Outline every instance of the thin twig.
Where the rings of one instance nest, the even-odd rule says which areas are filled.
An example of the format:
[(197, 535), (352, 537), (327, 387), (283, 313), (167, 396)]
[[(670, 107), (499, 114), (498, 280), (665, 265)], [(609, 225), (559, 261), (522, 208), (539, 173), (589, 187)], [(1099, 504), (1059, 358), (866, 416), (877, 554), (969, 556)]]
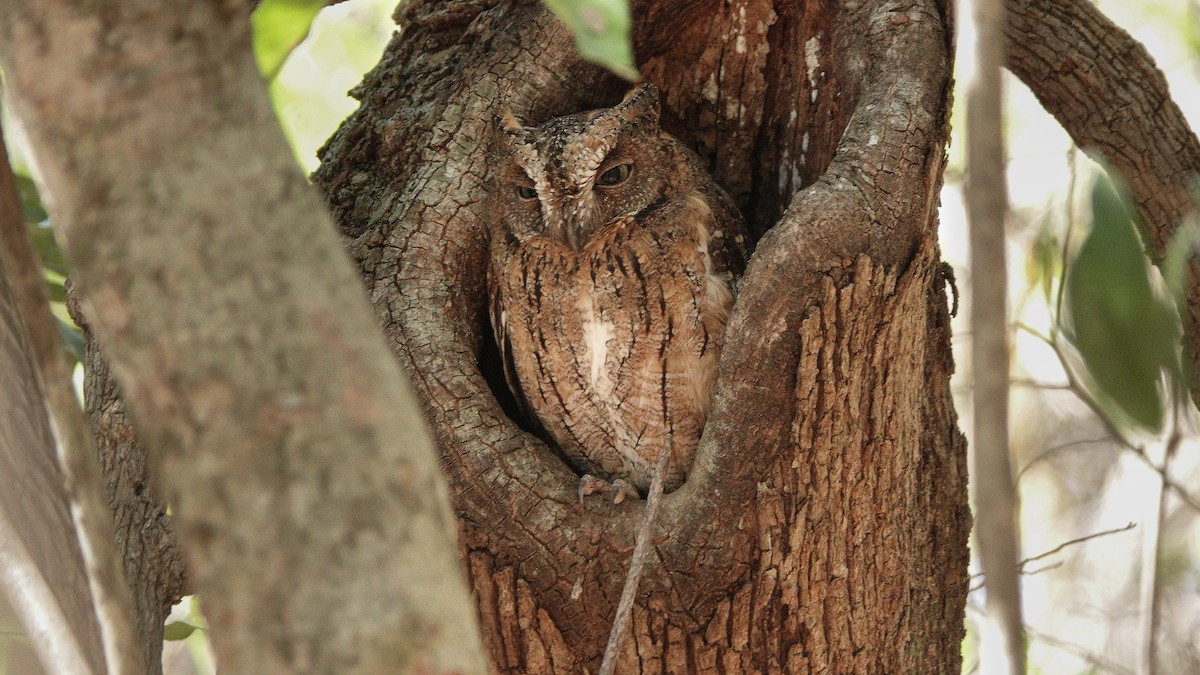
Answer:
[(1023, 569), (1019, 572), (1023, 576), (1033, 576), (1057, 569), (1062, 567), (1064, 563), (1061, 560), (1032, 570), (1027, 570)]
[(1194, 496), (1183, 486), (1178, 483), (1167, 474), (1165, 467), (1157, 464), (1147, 455), (1142, 447), (1131, 448), (1135, 457), (1142, 461), (1145, 465), (1157, 473), (1164, 482), (1168, 488), (1172, 489), (1176, 496), (1190, 508), (1200, 513), (1200, 499)]
[(1179, 427), (1180, 409), (1173, 414), (1172, 430), (1163, 447), (1162, 469), (1155, 486), (1155, 494), (1143, 533), (1142, 552), (1142, 564), (1139, 596), (1142, 622), (1140, 658), (1138, 672), (1144, 675), (1151, 675), (1157, 671), (1157, 640), (1160, 610), (1160, 597), (1158, 579), (1158, 562), (1160, 557), (1162, 541), (1162, 527), (1166, 502), (1166, 488), (1169, 472), (1169, 463), (1182, 438)]
[(619, 651), (627, 630), (636, 593), (648, 554), (651, 536), (657, 517), (663, 491), (663, 486), (666, 469), (672, 450), (672, 444), (669, 439), (657, 461), (655, 471), (649, 490), (643, 519), (636, 536), (636, 541), (631, 561), (601, 664), (599, 675), (614, 675)]
[(1025, 630), (1027, 635), (1050, 646), (1078, 657), (1089, 663), (1092, 667), (1120, 675), (1134, 675), (1133, 672), (1114, 662), (1076, 645), (1059, 639), (1050, 635), (1035, 630), (1026, 626)]
[[(1052, 566), (1043, 567), (1033, 571), (1026, 571), (1025, 568), (1027, 564), (1041, 560), (1058, 553), (1069, 547), (1087, 542), (1094, 539), (1127, 531), (1135, 527), (1135, 523), (1131, 522), (1124, 526), (1094, 533), (1069, 540), (1060, 544), (1054, 548), (1034, 556), (1023, 559), (1017, 565), (1018, 572), (1023, 575), (1028, 576), (1042, 573), (1058, 567), (1062, 563), (1056, 563)], [(970, 574), (970, 579), (978, 579), (984, 577), (983, 573)], [(982, 585), (970, 587), (969, 592), (977, 591)]]
[(1023, 322), (1018, 321), (1014, 323), (1014, 328), (1021, 330), (1040, 340), (1052, 348), (1055, 346), (1054, 339), (1042, 333), (1035, 328)]
[(1073, 391), (1069, 383), (1048, 383), (1026, 378), (1012, 378), (1010, 381), (1010, 386), (1042, 390), (1054, 390)]
[(1106, 436), (1101, 438), (1091, 439), (1083, 439), (1066, 442), (1046, 449), (1037, 455), (1024, 465), (1017, 473), (1018, 480), (1032, 467), (1042, 462), (1063, 451), (1076, 447), (1087, 445), (1105, 443), (1115, 443), (1114, 439)]
[(1099, 538), (1127, 531), (1136, 527), (1135, 522), (1129, 522), (1124, 526), (1094, 533), (1076, 538), (1062, 543), (1052, 549), (1037, 555), (1026, 558), (1019, 563), (1018, 567), (1023, 568), (1029, 563), (1044, 559), (1050, 556), (1058, 553), (1069, 547)]
[(1070, 389), (1091, 411), (1109, 434), (1113, 442), (1132, 453), (1161, 477), (1167, 487), (1171, 489), (1182, 502), (1200, 514), (1200, 499), (1190, 493), (1187, 488), (1174, 481), (1163, 468), (1146, 455), (1145, 448), (1126, 439), (1107, 416), (1095, 398), (1091, 396), (1083, 386), (1070, 366), (1061, 347), (1056, 341), (1024, 323), (1018, 322), (1015, 326), (1044, 342), (1053, 350), (1067, 376)]

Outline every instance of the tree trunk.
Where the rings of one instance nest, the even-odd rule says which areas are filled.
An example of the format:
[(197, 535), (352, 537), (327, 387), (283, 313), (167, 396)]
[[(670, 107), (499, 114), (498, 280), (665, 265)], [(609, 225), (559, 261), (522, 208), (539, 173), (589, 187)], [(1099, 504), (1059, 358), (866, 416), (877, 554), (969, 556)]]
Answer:
[[(945, 286), (936, 245), (936, 209), (944, 164), (952, 47), (950, 5), (940, 1), (789, 2), (635, 2), (635, 47), (642, 73), (665, 91), (665, 126), (700, 152), (761, 234), (729, 324), (713, 410), (686, 485), (667, 496), (618, 671), (958, 672), (967, 582), (966, 452), (949, 395), (951, 364)], [(478, 207), (489, 169), (481, 144), (492, 116), (504, 108), (531, 122), (616, 101), (626, 86), (578, 59), (566, 31), (534, 2), (429, 2), (400, 10), (404, 30), (357, 92), (364, 104), (328, 144), (315, 181), (327, 194), (395, 353), (409, 373), (433, 426), (460, 519), (461, 537), (493, 667), (504, 672), (576, 672), (598, 668), (644, 502), (577, 505), (574, 494), (578, 477), (545, 445), (518, 427), (501, 408), (484, 307), (485, 237)]]
[[(0, 595), (7, 596), (15, 613), (20, 617), (30, 642), (44, 661), (58, 664), (65, 673), (106, 673), (101, 633), (94, 608), (94, 597), (89, 586), (85, 564), (68, 499), (34, 355), (4, 262), (0, 260), (0, 397), (0, 503)], [(19, 209), (10, 212), (4, 192), (0, 192), (0, 218), (15, 219), (15, 225), (25, 228)], [(0, 167), (0, 191), (13, 190), (11, 181), (3, 177), (7, 167)], [(1, 154), (0, 161), (7, 162), (7, 154)]]
[(82, 307), (105, 352), (174, 515), (197, 591), (203, 596), (218, 660), (228, 672), (299, 672), (478, 671), (484, 663), (477, 627), (455, 553), (452, 516), (433, 448), (403, 376), (379, 336), (367, 304), (316, 193), (305, 183), (278, 125), (252, 54), (244, 2), (192, 3), (167, 11), (154, 0), (0, 2), (0, 57), (14, 110), (24, 123), (47, 189), (46, 195), (79, 286)]

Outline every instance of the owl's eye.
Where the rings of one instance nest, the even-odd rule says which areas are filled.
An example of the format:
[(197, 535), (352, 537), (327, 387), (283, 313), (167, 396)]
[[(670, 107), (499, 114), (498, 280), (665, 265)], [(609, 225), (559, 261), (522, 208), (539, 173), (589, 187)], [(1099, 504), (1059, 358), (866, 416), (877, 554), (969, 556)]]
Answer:
[(517, 193), (520, 198), (524, 200), (532, 200), (537, 198), (537, 193), (534, 188), (523, 185), (517, 185)]
[(629, 176), (631, 172), (631, 164), (621, 164), (610, 169), (603, 173), (596, 181), (596, 185), (605, 187), (609, 187), (617, 185), (625, 181)]

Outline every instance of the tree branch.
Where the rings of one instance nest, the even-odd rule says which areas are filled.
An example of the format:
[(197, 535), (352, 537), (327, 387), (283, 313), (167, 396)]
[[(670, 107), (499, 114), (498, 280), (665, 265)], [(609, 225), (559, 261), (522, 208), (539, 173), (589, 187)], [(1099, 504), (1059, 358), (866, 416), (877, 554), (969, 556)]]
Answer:
[(974, 67), (967, 80), (967, 176), (965, 194), (969, 222), (972, 278), (972, 371), (974, 383), (972, 468), (976, 542), (985, 578), (986, 598), (985, 630), (981, 631), (981, 664), (984, 673), (1024, 674), (1025, 670), (1021, 589), (1017, 560), (1020, 552), (1019, 503), (1011, 466), (1008, 430), (1009, 388), (1009, 359), (1007, 307), (1008, 286), (1005, 260), (1007, 200), (1005, 173), (1006, 156), (1001, 123), (1002, 93), (1001, 69), (1004, 51), (1002, 28), (1005, 10), (1004, 0), (975, 0), (969, 4), (975, 32)]
[[(39, 485), (42, 500), (66, 499), (73, 520), (65, 523), (55, 521), (62, 511), (47, 504), (46, 511), (12, 523), (23, 540), (54, 538), (61, 557), (34, 561), (41, 563), (40, 575), (66, 583), (57, 593), (75, 592), (79, 597), (59, 599), (63, 608), (73, 607), (72, 626), (77, 632), (74, 636), (98, 671), (97, 656), (112, 673), (135, 672), (141, 668), (133, 634), (133, 614), (128, 589), (114, 549), (112, 515), (101, 493), (102, 479), (95, 446), (72, 385), (71, 369), (62, 348), (58, 327), (51, 313), (41, 270), (29, 240), (3, 136), (0, 132), (0, 271), (12, 282), (11, 295), (19, 321), (10, 328), (24, 327), (28, 340), (17, 340), (31, 350), (36, 374), (24, 384), (43, 395), (55, 434), (38, 439), (45, 442), (14, 447), (10, 451), (29, 455), (47, 451), (58, 461), (54, 468), (30, 457), (13, 459), (22, 470), (6, 474)], [(24, 410), (34, 420), (41, 420), (45, 409)], [(80, 572), (87, 583), (87, 590), (72, 582)], [(57, 670), (62, 664), (46, 660), (47, 669)], [(88, 652), (101, 646), (91, 642), (99, 637), (103, 646), (98, 652)], [(57, 651), (40, 651), (43, 660)], [(13, 379), (14, 386), (24, 381), (18, 377)], [(20, 372), (15, 366), (3, 372)]]
[[(1086, 0), (1011, 0), (1008, 4), (1008, 68), (1030, 87), (1044, 107), (1059, 121), (1080, 147), (1097, 152), (1121, 174), (1131, 189), (1156, 256), (1161, 258), (1174, 230), (1198, 208), (1191, 193), (1200, 170), (1200, 144), (1176, 103), (1170, 98), (1167, 82), (1144, 47)], [(1194, 259), (1189, 273), (1185, 327), (1185, 347), (1192, 364), (1192, 399), (1200, 397), (1200, 270)]]
[(211, 633), (222, 668), (234, 672), (391, 672), (403, 670), (482, 672), (485, 668), (475, 612), (464, 586), (446, 491), (424, 423), (317, 197), (297, 170), (251, 55), (248, 26), (241, 5), (200, 3), (170, 13), (151, 0), (87, 2), (0, 3), (0, 61), (47, 186), (83, 302), (172, 505), (199, 592), (221, 625)]

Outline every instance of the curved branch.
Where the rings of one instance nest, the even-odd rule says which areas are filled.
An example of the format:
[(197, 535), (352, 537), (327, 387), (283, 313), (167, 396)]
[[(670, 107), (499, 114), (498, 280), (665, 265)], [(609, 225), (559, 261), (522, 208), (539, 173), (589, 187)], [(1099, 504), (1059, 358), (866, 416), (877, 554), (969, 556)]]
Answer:
[[(947, 134), (945, 97), (946, 79), (930, 80), (929, 73), (948, 73), (948, 39), (935, 4), (923, 3), (920, 10), (905, 2), (859, 8), (844, 25), (846, 30), (874, 36), (860, 43), (862, 52), (840, 53), (828, 66), (844, 68), (840, 80), (862, 80), (862, 87), (837, 153), (825, 174), (813, 185), (797, 194), (778, 225), (758, 245), (730, 320), (728, 334), (747, 337), (730, 343), (722, 355), (720, 386), (714, 401), (710, 432), (702, 444), (694, 483), (704, 492), (753, 496), (753, 491), (731, 481), (754, 481), (754, 472), (739, 471), (737, 465), (767, 457), (792, 442), (788, 425), (763, 430), (752, 439), (733, 433), (731, 421), (740, 417), (787, 418), (772, 409), (791, 391), (808, 383), (778, 376), (778, 365), (799, 361), (796, 333), (811, 307), (825, 298), (827, 278), (839, 285), (850, 282), (860, 255), (886, 268), (904, 270), (933, 220)], [(903, 32), (887, 29), (901, 20), (907, 25)], [(710, 512), (715, 517), (723, 510), (737, 512), (725, 505)]]
[[(1030, 88), (1045, 108), (1058, 120), (1080, 147), (1098, 152), (1123, 175), (1137, 201), (1149, 240), (1160, 260), (1174, 231), (1198, 207), (1192, 193), (1200, 176), (1200, 144), (1178, 106), (1170, 98), (1167, 82), (1144, 47), (1086, 0), (1010, 0), (1007, 26), (1008, 68)], [(1194, 258), (1188, 281), (1187, 314), (1185, 318), (1186, 346), (1192, 365), (1193, 399), (1200, 394), (1200, 265)]]

